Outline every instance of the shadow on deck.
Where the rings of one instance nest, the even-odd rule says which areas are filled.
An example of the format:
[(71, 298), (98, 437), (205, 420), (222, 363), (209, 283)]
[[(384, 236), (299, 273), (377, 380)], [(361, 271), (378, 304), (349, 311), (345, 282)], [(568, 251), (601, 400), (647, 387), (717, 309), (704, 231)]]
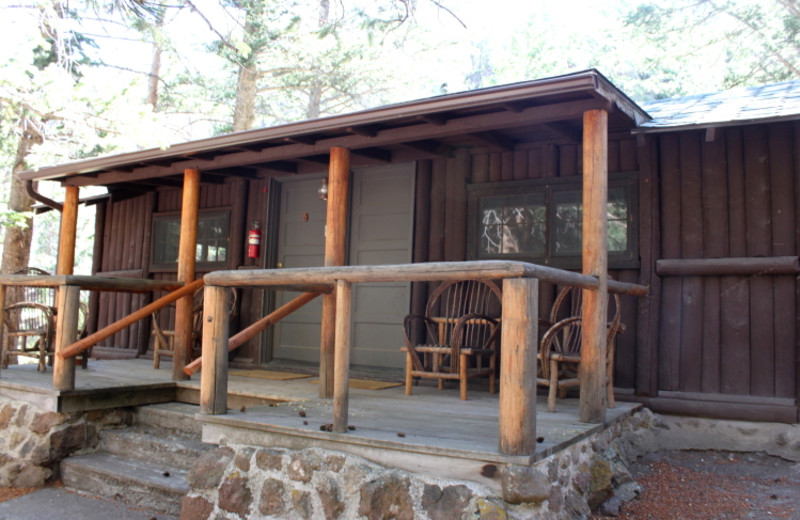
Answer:
[[(494, 487), (499, 486), (486, 465), (518, 464), (529, 465), (590, 436), (628, 416), (642, 405), (622, 402), (608, 411), (606, 424), (590, 424), (578, 422), (578, 399), (560, 399), (556, 413), (546, 412), (546, 396), (539, 396), (536, 430), (538, 441), (535, 456), (505, 456), (498, 453), (498, 398), (478, 388), (471, 390), (468, 401), (459, 400), (457, 386), (441, 391), (423, 384), (414, 387), (414, 395), (405, 397), (403, 385), (376, 390), (351, 387), (349, 408), (351, 431), (343, 435), (323, 431), (332, 421), (332, 400), (318, 398), (316, 378), (307, 376), (286, 380), (275, 380), (231, 374), (229, 380), (229, 411), (226, 415), (195, 416), (203, 425), (203, 440), (207, 442), (299, 449), (314, 447), (351, 453), (383, 465), (450, 478), (470, 478)], [(9, 367), (0, 374), (0, 395), (34, 404), (45, 409), (62, 413), (151, 404), (175, 401), (193, 404), (199, 403), (199, 378), (178, 383), (170, 381), (171, 371), (168, 363), (155, 371), (149, 359), (92, 361), (88, 370), (78, 370), (75, 391), (52, 390), (52, 372), (38, 373), (34, 364)]]

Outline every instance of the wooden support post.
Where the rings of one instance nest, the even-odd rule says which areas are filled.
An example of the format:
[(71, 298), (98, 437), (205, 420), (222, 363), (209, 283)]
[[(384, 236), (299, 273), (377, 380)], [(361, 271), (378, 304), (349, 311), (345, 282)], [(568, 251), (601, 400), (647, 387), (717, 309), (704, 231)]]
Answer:
[(344, 433), (348, 432), (348, 403), (349, 381), (349, 370), (351, 334), (351, 283), (340, 280), (336, 282), (335, 351), (335, 364), (333, 406), (333, 432)]
[[(62, 210), (57, 263), (56, 270), (57, 275), (73, 275), (74, 266), (79, 196), (79, 188), (75, 186), (67, 186)], [(77, 335), (79, 297), (80, 289), (75, 286), (62, 286), (57, 290), (56, 297), (57, 307), (56, 322), (55, 350), (56, 354), (74, 342)], [(64, 360), (56, 356), (54, 360), (53, 381), (53, 387), (58, 390), (74, 390), (75, 378), (75, 357)], [(65, 325), (72, 327), (65, 330)]]
[(56, 274), (61, 275), (73, 275), (74, 267), (76, 236), (78, 211), (79, 193), (79, 188), (76, 186), (67, 186), (65, 196), (61, 218), (61, 223)]
[[(187, 283), (194, 281), (195, 275), (196, 245), (200, 183), (200, 171), (195, 169), (186, 169), (184, 175), (178, 260), (177, 281)], [(183, 370), (191, 358), (193, 296), (188, 294), (177, 301), (176, 306), (174, 349), (172, 365), (172, 379), (175, 381), (188, 379)]]
[(582, 422), (604, 423), (606, 414), (607, 296), (607, 186), (608, 182), (607, 167), (608, 132), (607, 125), (608, 113), (604, 110), (591, 110), (584, 113), (583, 122), (583, 169), (583, 274), (597, 277), (600, 283), (596, 290), (583, 290), (581, 363), (579, 368), (580, 388), (580, 404), (579, 417)]
[(60, 287), (57, 293), (57, 301), (58, 315), (55, 338), (55, 350), (53, 374), (53, 387), (57, 390), (73, 390), (75, 385), (75, 357), (64, 358), (58, 355), (70, 345), (76, 341), (78, 332), (78, 323), (80, 296), (80, 286), (67, 285)]
[(518, 278), (503, 280), (500, 361), (499, 427), (499, 452), (505, 455), (534, 455), (536, 447), (536, 424), (538, 308), (538, 280), (531, 278)]
[(202, 359), (203, 369), (201, 376), (200, 397), (201, 413), (208, 415), (226, 414), (227, 408), (228, 357), (229, 314), (228, 305), (228, 291), (225, 287), (213, 286), (205, 286), (204, 295)]
[[(325, 252), (324, 265), (328, 267), (344, 265), (346, 249), (347, 225), (350, 172), (350, 152), (347, 148), (333, 147), (330, 152), (325, 242)], [(336, 296), (332, 294), (323, 296), (322, 311), (320, 356), (320, 380), (319, 397), (324, 398), (331, 398), (334, 392), (334, 345), (336, 313)]]

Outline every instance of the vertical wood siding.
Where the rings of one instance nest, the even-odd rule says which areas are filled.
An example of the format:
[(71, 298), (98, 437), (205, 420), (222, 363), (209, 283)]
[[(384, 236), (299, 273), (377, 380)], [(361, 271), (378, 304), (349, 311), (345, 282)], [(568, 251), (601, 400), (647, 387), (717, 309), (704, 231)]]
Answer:
[[(662, 258), (703, 258), (797, 256), (796, 166), (793, 147), (797, 139), (794, 126), (788, 123), (718, 129), (714, 141), (705, 141), (705, 132), (695, 131), (661, 135), (658, 139), (659, 151)], [(658, 367), (658, 389), (667, 391), (694, 392), (785, 398), (795, 398), (797, 394), (797, 284), (794, 276), (746, 276), (666, 277), (662, 279)]]

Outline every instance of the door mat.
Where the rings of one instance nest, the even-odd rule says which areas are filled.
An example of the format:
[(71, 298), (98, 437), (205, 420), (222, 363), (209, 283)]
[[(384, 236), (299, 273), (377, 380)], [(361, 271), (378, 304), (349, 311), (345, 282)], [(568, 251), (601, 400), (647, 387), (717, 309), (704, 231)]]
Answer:
[(289, 380), (307, 378), (311, 377), (310, 375), (298, 373), (263, 370), (248, 370), (233, 370), (229, 371), (229, 375), (233, 375), (247, 377), (274, 380)]
[[(376, 380), (354, 379), (349, 379), (349, 387), (351, 388), (373, 390), (379, 390), (401, 386), (405, 383), (400, 382), (380, 381)], [(319, 379), (315, 379), (308, 382), (314, 384), (319, 384)]]

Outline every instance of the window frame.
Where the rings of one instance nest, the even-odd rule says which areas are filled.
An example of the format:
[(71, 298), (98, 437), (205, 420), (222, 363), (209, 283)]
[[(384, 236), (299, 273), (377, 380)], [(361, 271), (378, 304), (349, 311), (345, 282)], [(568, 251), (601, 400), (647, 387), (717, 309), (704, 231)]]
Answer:
[[(573, 177), (538, 179), (476, 184), (467, 184), (467, 255), (469, 260), (480, 260), (499, 259), (524, 261), (566, 269), (580, 269), (582, 265), (582, 254), (554, 254), (554, 212), (553, 195), (576, 191), (581, 195), (582, 185), (582, 177)], [(479, 251), (481, 218), (480, 212), (482, 199), (539, 194), (544, 194), (546, 220), (545, 225), (545, 256), (533, 256), (528, 253), (511, 253), (483, 254)], [(623, 269), (636, 268), (640, 266), (638, 242), (638, 172), (620, 172), (609, 174), (608, 189), (625, 189), (628, 204), (627, 225), (627, 247), (625, 251), (609, 251), (608, 258), (609, 269)]]
[[(205, 218), (225, 217), (227, 226), (227, 233), (225, 237), (225, 242), (227, 247), (226, 260), (211, 262), (205, 261), (196, 261), (195, 269), (198, 271), (208, 271), (223, 268), (227, 268), (231, 256), (231, 231), (232, 207), (218, 207), (216, 208), (206, 208), (198, 211), (198, 228), (201, 221)], [(157, 251), (156, 244), (157, 235), (156, 228), (159, 223), (164, 222), (176, 221), (180, 223), (181, 215), (181, 211), (154, 212), (151, 227), (150, 250), (150, 272), (177, 272), (177, 258), (175, 262), (157, 262), (156, 255)]]

